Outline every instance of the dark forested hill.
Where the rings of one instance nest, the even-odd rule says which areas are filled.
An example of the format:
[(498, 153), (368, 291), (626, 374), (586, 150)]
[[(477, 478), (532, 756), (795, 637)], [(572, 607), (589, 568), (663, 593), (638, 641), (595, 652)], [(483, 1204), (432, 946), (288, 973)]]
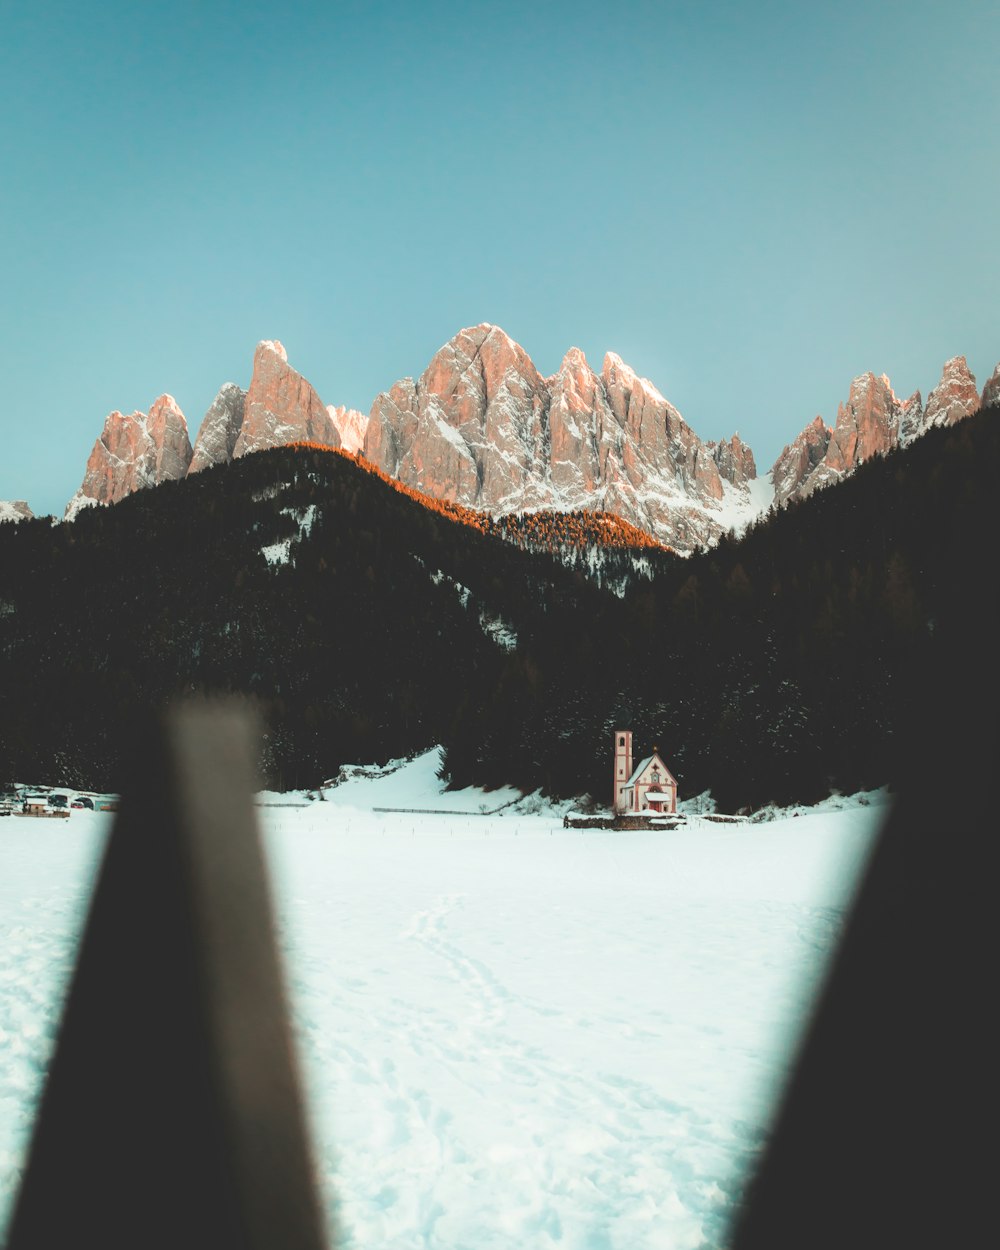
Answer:
[[(499, 778), (569, 793), (605, 783), (608, 737), (616, 720), (660, 747), (688, 794), (710, 788), (724, 808), (819, 798), (832, 787), (849, 790), (882, 784), (901, 773), (905, 754), (920, 750), (910, 727), (926, 723), (927, 704), (958, 651), (975, 658), (977, 686), (956, 692), (955, 704), (996, 734), (998, 587), (996, 467), (1000, 462), (1000, 409), (990, 409), (950, 429), (932, 431), (913, 447), (866, 463), (848, 480), (768, 517), (743, 538), (663, 569), (651, 584), (635, 584), (621, 601), (603, 599), (590, 619), (549, 617), (548, 630), (535, 644), (505, 658), (501, 683), (478, 708), (461, 711), (449, 743), (448, 766), (455, 781)], [(947, 785), (927, 759), (927, 795), (933, 802)]]
[(687, 560), (620, 547), (602, 553), (602, 576), (615, 594), (547, 554), (517, 547), (545, 545), (521, 524), (476, 526), (421, 504), (340, 455), (300, 447), (271, 450), (82, 514), (71, 526), (34, 521), (0, 527), (0, 776), (117, 787), (122, 751), (138, 715), (183, 691), (242, 692), (259, 704), (268, 726), (261, 759), (267, 780), (282, 787), (314, 784), (345, 762), (385, 759), (443, 741), (452, 782), (543, 786), (553, 793), (605, 795), (611, 729), (631, 723), (639, 740), (656, 741), (688, 794), (710, 787), (726, 808), (817, 797), (831, 786), (850, 789), (891, 779), (930, 680), (957, 645), (983, 651), (981, 698), (995, 691), (996, 663), (986, 642), (997, 625), (995, 466), (1000, 463), (1000, 412), (990, 410), (861, 468), (851, 479), (765, 520), (743, 538)]
[(585, 603), (599, 593), (546, 556), (528, 554), (426, 507), (336, 453), (282, 447), (129, 497), (113, 507), (87, 509), (74, 523), (52, 527), (44, 520), (0, 527), (0, 773), (114, 787), (129, 728), (145, 710), (182, 692), (243, 692), (259, 704), (269, 727), (262, 760), (270, 783), (286, 787), (313, 784), (347, 761), (389, 758), (445, 739), (458, 701), (496, 684), (511, 619), (531, 625), (561, 595)]

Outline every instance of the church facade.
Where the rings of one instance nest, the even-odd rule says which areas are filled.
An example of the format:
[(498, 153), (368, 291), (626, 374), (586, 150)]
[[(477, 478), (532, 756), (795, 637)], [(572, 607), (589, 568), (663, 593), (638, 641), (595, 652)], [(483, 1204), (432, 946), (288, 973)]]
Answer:
[(614, 787), (612, 808), (616, 815), (647, 813), (677, 813), (677, 782), (654, 747), (652, 754), (634, 765), (632, 753), (632, 731), (619, 729), (614, 733)]

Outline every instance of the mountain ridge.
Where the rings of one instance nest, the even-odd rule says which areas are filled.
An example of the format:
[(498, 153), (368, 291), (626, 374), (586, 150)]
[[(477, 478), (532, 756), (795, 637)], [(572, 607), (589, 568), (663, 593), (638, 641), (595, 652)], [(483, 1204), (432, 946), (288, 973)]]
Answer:
[(301, 441), (347, 448), (421, 493), (493, 515), (538, 511), (609, 512), (683, 554), (714, 544), (727, 532), (740, 532), (762, 512), (842, 479), (869, 458), (909, 442), (936, 425), (954, 423), (1000, 397), (1000, 364), (979, 394), (964, 356), (950, 358), (924, 406), (919, 390), (901, 402), (887, 377), (869, 372), (855, 378), (832, 426), (816, 416), (781, 452), (769, 472), (759, 475), (751, 448), (734, 433), (728, 440), (702, 440), (653, 383), (639, 375), (614, 352), (606, 353), (598, 374), (578, 347), (569, 348), (556, 372), (543, 378), (526, 351), (497, 326), (485, 322), (463, 330), (441, 347), (418, 378), (404, 377), (374, 398), (369, 414), (323, 402), (307, 380), (289, 365), (286, 350), (278, 340), (261, 340), (255, 351), (249, 389), (225, 382), (205, 414), (192, 448), (184, 415), (170, 395), (157, 398), (148, 414), (111, 412), (91, 454), (83, 482), (65, 510), (67, 521), (92, 503), (115, 503), (130, 493), (265, 448)]
[(608, 550), (597, 578), (579, 561), (567, 569), (557, 548), (575, 539), (573, 514), (513, 518), (512, 525), (540, 522), (540, 534), (509, 534), (482, 512), (457, 525), (460, 505), (414, 498), (413, 490), (340, 449), (287, 446), (248, 455), (128, 496), (116, 508), (87, 508), (73, 525), (52, 525), (44, 518), (0, 527), (0, 683), (7, 713), (0, 725), (0, 771), (111, 789), (134, 725), (150, 708), (178, 695), (235, 693), (258, 704), (267, 723), (261, 763), (279, 789), (314, 784), (347, 760), (389, 758), (441, 742), (453, 784), (510, 784), (570, 796), (604, 783), (608, 737), (617, 724), (635, 722), (657, 735), (688, 792), (711, 788), (724, 811), (771, 801), (807, 801), (838, 788), (871, 788), (897, 775), (903, 731), (924, 707), (928, 674), (959, 650), (983, 657), (972, 698), (989, 708), (995, 676), (996, 587), (980, 553), (992, 549), (997, 526), (993, 482), (1000, 430), (996, 409), (941, 427), (886, 457), (874, 456), (835, 491), (819, 491), (769, 515), (745, 535), (683, 560), (656, 551)]

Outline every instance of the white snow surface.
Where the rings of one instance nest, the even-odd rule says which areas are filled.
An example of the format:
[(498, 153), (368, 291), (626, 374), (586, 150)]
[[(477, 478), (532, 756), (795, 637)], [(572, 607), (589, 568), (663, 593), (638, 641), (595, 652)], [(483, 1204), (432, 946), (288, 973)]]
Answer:
[(722, 480), (723, 496), (714, 509), (715, 518), (724, 530), (731, 532), (737, 537), (741, 536), (752, 522), (765, 514), (773, 503), (774, 491), (770, 473), (762, 477), (754, 478), (741, 487), (734, 486), (726, 480)]
[[(441, 755), (431, 752), (399, 767), (347, 769), (313, 801), (305, 794), (258, 796), (324, 1202), (345, 1247), (566, 1250), (698, 1250), (722, 1246), (728, 1217), (759, 1149), (798, 1034), (883, 809), (880, 795), (831, 800), (817, 808), (771, 813), (767, 823), (717, 824), (690, 813), (686, 827), (666, 833), (565, 830), (560, 808), (514, 791), (444, 793), (435, 775)], [(69, 821), (0, 820), (0, 1219), (13, 1199), (98, 856), (113, 817), (74, 810)], [(449, 809), (452, 815), (378, 812), (377, 807)]]

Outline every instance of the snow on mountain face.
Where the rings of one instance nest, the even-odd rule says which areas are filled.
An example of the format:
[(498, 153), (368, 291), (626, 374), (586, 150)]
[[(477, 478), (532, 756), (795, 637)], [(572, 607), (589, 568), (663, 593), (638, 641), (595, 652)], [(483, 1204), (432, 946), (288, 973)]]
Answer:
[(0, 523), (6, 522), (17, 523), (26, 519), (32, 519), (34, 515), (28, 504), (24, 501), (0, 501)]
[(755, 476), (752, 453), (735, 437), (726, 444), (703, 443), (654, 386), (634, 373), (617, 355), (607, 354), (600, 376), (593, 371), (578, 348), (568, 351), (556, 375), (543, 379), (524, 350), (497, 327), (485, 324), (463, 330), (437, 352), (418, 382), (406, 378), (375, 399), (364, 444), (364, 455), (386, 473), (427, 494), (495, 514), (549, 508), (562, 511), (582, 508), (611, 511), (682, 551), (713, 542), (728, 526), (722, 514), (756, 511), (745, 483)]
[(193, 455), (184, 415), (171, 395), (164, 394), (153, 403), (148, 414), (137, 411), (127, 415), (114, 411), (106, 418), (103, 432), (91, 452), (81, 486), (67, 506), (65, 519), (72, 520), (81, 508), (95, 503), (106, 504), (114, 503), (136, 490), (185, 476)]

